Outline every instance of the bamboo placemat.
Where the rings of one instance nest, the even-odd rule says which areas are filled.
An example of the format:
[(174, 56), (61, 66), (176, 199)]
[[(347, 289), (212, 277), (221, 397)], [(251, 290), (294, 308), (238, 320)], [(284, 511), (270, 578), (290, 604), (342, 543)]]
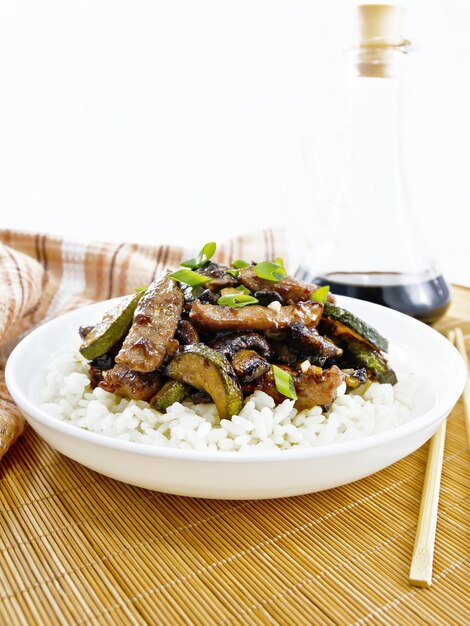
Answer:
[[(300, 497), (266, 501), (212, 501), (171, 496), (137, 488), (108, 479), (60, 455), (45, 444), (30, 428), (2, 461), (0, 499), (1, 514), (0, 625), (91, 624), (195, 624), (280, 624), (346, 624), (461, 625), (470, 623), (470, 457), (466, 445), (462, 407), (460, 402), (449, 419), (443, 472), (434, 569), (434, 584), (429, 590), (410, 587), (407, 581), (427, 454), (427, 444), (412, 455), (377, 474), (341, 488)], [(440, 325), (441, 330), (459, 324), (470, 342), (470, 291), (456, 287), (453, 308)]]

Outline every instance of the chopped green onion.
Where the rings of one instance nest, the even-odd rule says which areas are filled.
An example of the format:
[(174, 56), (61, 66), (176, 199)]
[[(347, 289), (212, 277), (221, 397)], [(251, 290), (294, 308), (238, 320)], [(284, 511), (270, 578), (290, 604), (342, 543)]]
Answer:
[(228, 294), (223, 296), (218, 299), (218, 305), (231, 307), (235, 308), (239, 308), (259, 303), (257, 299), (251, 296), (241, 293), (239, 294)]
[(284, 262), (282, 258), (279, 257), (275, 259), (274, 262), (283, 267), (285, 267), (285, 266)]
[(179, 282), (187, 284), (193, 287), (206, 283), (213, 281), (211, 278), (198, 273), (192, 271), (188, 269), (181, 269), (168, 275), (171, 278)]
[(193, 287), (186, 285), (183, 288), (183, 293), (186, 301), (190, 302), (199, 299), (204, 292), (207, 288), (204, 284), (202, 286), (201, 284)]
[(247, 295), (251, 293), (250, 290), (243, 285), (239, 285), (236, 289), (242, 293)]
[(239, 276), (240, 272), (240, 270), (238, 269), (228, 269), (227, 272), (230, 275), (236, 278)]
[(215, 253), (216, 249), (216, 242), (210, 242), (206, 243), (196, 257), (183, 261), (182, 261), (180, 265), (191, 269), (197, 269), (205, 265), (212, 257)]
[(317, 289), (311, 294), (310, 299), (318, 302), (322, 304), (325, 304), (330, 288), (328, 284)]
[(276, 365), (272, 365), (272, 369), (274, 377), (274, 380), (277, 391), (288, 398), (292, 400), (297, 400), (297, 395), (293, 379), (291, 375), (286, 371)]
[(282, 281), (287, 275), (285, 268), (280, 264), (276, 262), (264, 261), (254, 266), (254, 270), (257, 276), (262, 279), (271, 281), (275, 282), (278, 281)]
[(251, 264), (241, 259), (239, 259), (234, 261), (231, 264), (234, 268), (239, 269), (241, 269), (249, 266)]
[(143, 292), (147, 290), (148, 286), (147, 284), (147, 286), (143, 286), (135, 289), (135, 293), (138, 294)]

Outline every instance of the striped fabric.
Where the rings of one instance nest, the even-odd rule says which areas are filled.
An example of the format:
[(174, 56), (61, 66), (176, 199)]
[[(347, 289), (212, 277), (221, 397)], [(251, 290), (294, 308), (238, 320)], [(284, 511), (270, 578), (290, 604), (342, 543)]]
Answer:
[[(60, 314), (92, 302), (130, 293), (136, 288), (147, 284), (163, 270), (176, 267), (182, 259), (192, 255), (196, 251), (178, 247), (141, 245), (129, 243), (78, 243), (46, 235), (4, 230), (0, 230), (0, 458), (14, 442), (23, 430), (24, 420), (13, 403), (5, 387), (3, 369), (7, 356), (19, 338), (39, 324)], [(288, 264), (286, 235), (282, 232), (269, 229), (261, 232), (231, 240), (219, 246), (214, 259), (225, 264), (236, 258), (255, 259), (273, 259), (281, 255)], [(196, 242), (196, 249), (203, 242)]]

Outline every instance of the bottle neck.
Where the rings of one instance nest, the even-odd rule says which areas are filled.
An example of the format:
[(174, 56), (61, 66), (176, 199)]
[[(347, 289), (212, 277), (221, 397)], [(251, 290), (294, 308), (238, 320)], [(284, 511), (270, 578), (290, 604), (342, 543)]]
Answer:
[[(396, 216), (408, 210), (403, 170), (403, 161), (401, 135), (401, 117), (402, 111), (403, 77), (401, 73), (395, 71), (393, 76), (376, 76), (366, 75), (359, 53), (354, 66), (355, 72), (350, 81), (349, 116), (350, 139), (351, 143), (350, 202), (363, 212), (372, 214), (387, 211)], [(372, 70), (381, 74), (387, 70), (382, 67), (376, 67)]]

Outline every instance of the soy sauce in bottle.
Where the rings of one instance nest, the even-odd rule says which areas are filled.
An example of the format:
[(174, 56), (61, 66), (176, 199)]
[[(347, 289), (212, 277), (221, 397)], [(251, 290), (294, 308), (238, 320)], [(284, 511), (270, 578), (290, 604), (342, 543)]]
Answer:
[(333, 293), (364, 299), (390, 307), (429, 323), (434, 323), (445, 313), (450, 303), (450, 289), (445, 279), (437, 269), (431, 253), (425, 242), (421, 226), (410, 204), (406, 193), (400, 133), (404, 76), (410, 52), (410, 42), (403, 38), (404, 7), (391, 4), (362, 4), (357, 7), (358, 42), (348, 53), (348, 64), (351, 70), (349, 122), (343, 145), (346, 156), (345, 176), (330, 197), (330, 205), (324, 216), (324, 227), (297, 275), (302, 278), (329, 285)]
[(348, 296), (373, 302), (402, 312), (429, 324), (436, 322), (444, 315), (450, 305), (450, 291), (447, 283), (442, 275), (433, 274), (412, 276), (408, 275), (372, 273), (359, 275), (343, 273), (332, 274), (314, 279), (319, 285), (330, 285), (331, 291), (335, 294)]

